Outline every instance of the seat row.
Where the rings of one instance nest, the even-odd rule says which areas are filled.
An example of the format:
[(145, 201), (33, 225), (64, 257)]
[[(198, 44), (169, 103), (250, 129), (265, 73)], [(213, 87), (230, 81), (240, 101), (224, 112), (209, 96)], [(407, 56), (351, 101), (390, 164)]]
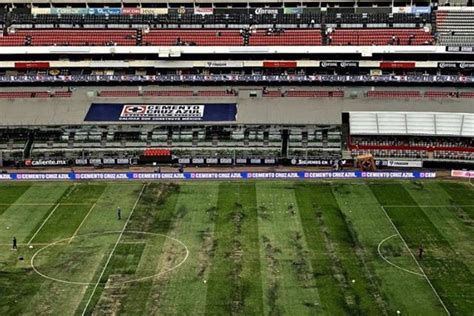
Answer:
[(474, 98), (474, 92), (445, 91), (425, 91), (422, 95), (421, 91), (401, 91), (403, 90), (387, 91), (378, 90), (376, 91), (368, 91), (366, 96), (373, 98), (418, 98), (422, 97), (431, 98)]
[[(264, 30), (258, 30), (248, 34), (242, 33), (238, 30), (218, 29), (209, 30), (193, 29), (178, 29), (174, 30), (166, 29), (154, 29), (149, 31), (102, 29), (20, 29), (13, 33), (0, 37), (0, 46), (42, 46), (65, 45), (82, 46), (115, 45), (123, 46), (150, 45), (172, 46), (177, 45), (218, 46), (266, 46), (270, 45), (283, 46), (312, 46), (323, 45), (323, 37), (319, 28), (314, 29), (287, 29), (280, 32), (268, 32)], [(419, 28), (395, 29), (341, 29), (335, 30), (328, 35), (328, 45), (424, 45), (433, 43), (433, 37), (431, 33)]]
[(54, 92), (48, 91), (3, 91), (1, 92), (0, 93), (0, 98), (14, 99), (17, 98), (42, 98), (63, 97), (71, 97), (72, 93), (69, 91), (52, 91)]
[(235, 94), (228, 92), (230, 91), (212, 90), (204, 90), (195, 92), (190, 90), (174, 90), (152, 91), (143, 91), (142, 93), (136, 90), (105, 90), (99, 92), (98, 95), (100, 97), (142, 97), (140, 96), (149, 97), (190, 97), (194, 96), (211, 97), (224, 97), (235, 96)]

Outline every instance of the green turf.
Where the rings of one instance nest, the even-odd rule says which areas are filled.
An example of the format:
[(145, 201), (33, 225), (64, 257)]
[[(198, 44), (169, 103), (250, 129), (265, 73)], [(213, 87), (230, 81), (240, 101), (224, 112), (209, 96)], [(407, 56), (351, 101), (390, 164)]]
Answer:
[[(216, 182), (139, 183), (38, 183), (0, 184), (0, 315), (70, 315), (75, 314), (174, 315), (395, 315), (398, 310), (403, 315), (447, 315), (442, 302), (452, 315), (471, 315), (474, 304), (474, 190), (469, 184), (449, 181), (415, 181), (327, 182), (278, 181)], [(10, 250), (13, 235), (19, 240), (19, 251)], [(421, 243), (426, 252), (423, 259), (414, 258)], [(32, 270), (31, 258), (36, 253), (33, 264), (46, 278)], [(122, 208), (122, 220), (117, 220), (116, 207)]]

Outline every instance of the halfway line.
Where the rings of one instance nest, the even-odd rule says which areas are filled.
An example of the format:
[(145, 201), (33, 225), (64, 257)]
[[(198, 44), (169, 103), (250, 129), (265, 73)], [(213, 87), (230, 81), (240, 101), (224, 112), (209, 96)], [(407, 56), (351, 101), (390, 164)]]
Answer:
[(82, 316), (84, 316), (95, 292), (104, 274), (109, 263), (122, 236), (134, 211), (143, 193), (146, 186), (146, 184), (143, 186), (137, 199), (122, 229), (107, 260), (101, 273), (94, 287), (92, 292), (82, 313)]

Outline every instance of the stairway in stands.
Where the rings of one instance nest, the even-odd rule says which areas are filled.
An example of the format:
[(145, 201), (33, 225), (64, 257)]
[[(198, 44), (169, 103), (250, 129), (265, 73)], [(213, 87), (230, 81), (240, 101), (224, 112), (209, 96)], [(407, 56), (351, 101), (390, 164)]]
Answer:
[(24, 148), (24, 150), (23, 155), (25, 159), (31, 157), (31, 153), (33, 145), (35, 139), (35, 135), (36, 131), (30, 131), (28, 135), (28, 139)]

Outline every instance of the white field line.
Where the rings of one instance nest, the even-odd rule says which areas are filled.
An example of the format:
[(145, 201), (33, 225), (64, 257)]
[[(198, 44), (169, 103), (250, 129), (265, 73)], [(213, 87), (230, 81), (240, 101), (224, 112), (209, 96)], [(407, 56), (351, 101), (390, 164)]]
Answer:
[(382, 244), (386, 241), (396, 236), (398, 236), (399, 235), (395, 234), (384, 239), (379, 243), (377, 247), (377, 251), (380, 257), (389, 264), (401, 270), (411, 274), (417, 275), (423, 277), (423, 274), (406, 269), (395, 264), (384, 257), (380, 250)]
[[(50, 244), (48, 243), (33, 243), (29, 244), (25, 243), (18, 243), (17, 245), (18, 247), (23, 246), (30, 246), (28, 245), (37, 246), (44, 246)], [(0, 243), (0, 246), (12, 246), (12, 243)]]
[(416, 208), (420, 207), (423, 208), (427, 208), (450, 207), (474, 207), (474, 205), (385, 205), (381, 207), (385, 207), (384, 208), (390, 207), (409, 208)]
[(68, 243), (69, 244), (70, 244), (76, 235), (79, 231), (83, 224), (85, 222), (89, 215), (95, 207), (96, 205), (96, 203), (95, 202), (89, 210), (85, 217), (84, 217), (82, 221), (75, 231)]
[(82, 316), (84, 316), (96, 290), (105, 272), (108, 265), (123, 234), (134, 211), (145, 189), (146, 185), (145, 183), (142, 188), (138, 197), (123, 227), (119, 235), (105, 264), (99, 277), (87, 302), (82, 313)]
[[(44, 247), (37, 250), (35, 254), (31, 258), (30, 265), (35, 272), (39, 275), (46, 279), (66, 284), (79, 285), (95, 285), (95, 282), (85, 282), (71, 281), (60, 279), (43, 274), (42, 272), (38, 270), (34, 263), (36, 257), (43, 251), (48, 248), (56, 245), (63, 244), (67, 247), (67, 242), (72, 238), (70, 237), (68, 238), (62, 239), (48, 244)], [(140, 282), (144, 280), (150, 279), (160, 275), (174, 270), (184, 264), (188, 257), (190, 252), (186, 245), (181, 241), (172, 237), (166, 235), (155, 233), (135, 231), (125, 231), (124, 234), (136, 234), (154, 236), (161, 236), (172, 240), (180, 244), (186, 250), (186, 254), (182, 261), (175, 266), (164, 271), (152, 275), (126, 281), (122, 284), (136, 282)], [(90, 233), (82, 235), (76, 235), (81, 237), (90, 236), (94, 236), (106, 234), (118, 234), (122, 231), (105, 231), (103, 232), (98, 232)], [(124, 242), (125, 245), (128, 242)], [(7, 245), (12, 245), (10, 244), (4, 244)]]
[(68, 206), (81, 205), (90, 205), (90, 203), (63, 203), (59, 202), (61, 203), (0, 203), (1, 206), (43, 206), (50, 206), (59, 204)]
[(46, 223), (52, 215), (60, 205), (60, 203), (58, 203), (49, 214), (47, 217), (40, 226), (28, 242), (27, 244), (29, 245), (33, 241), (36, 236)]
[(383, 206), (381, 206), (381, 208), (394, 229), (397, 233), (400, 238), (403, 242), (406, 248), (410, 254), (417, 265), (422, 274), (430, 286), (436, 296), (443, 307), (447, 314), (447, 315), (451, 315), (445, 304), (434, 287), (419, 263), (416, 259), (414, 255), (403, 237), (395, 225)]

